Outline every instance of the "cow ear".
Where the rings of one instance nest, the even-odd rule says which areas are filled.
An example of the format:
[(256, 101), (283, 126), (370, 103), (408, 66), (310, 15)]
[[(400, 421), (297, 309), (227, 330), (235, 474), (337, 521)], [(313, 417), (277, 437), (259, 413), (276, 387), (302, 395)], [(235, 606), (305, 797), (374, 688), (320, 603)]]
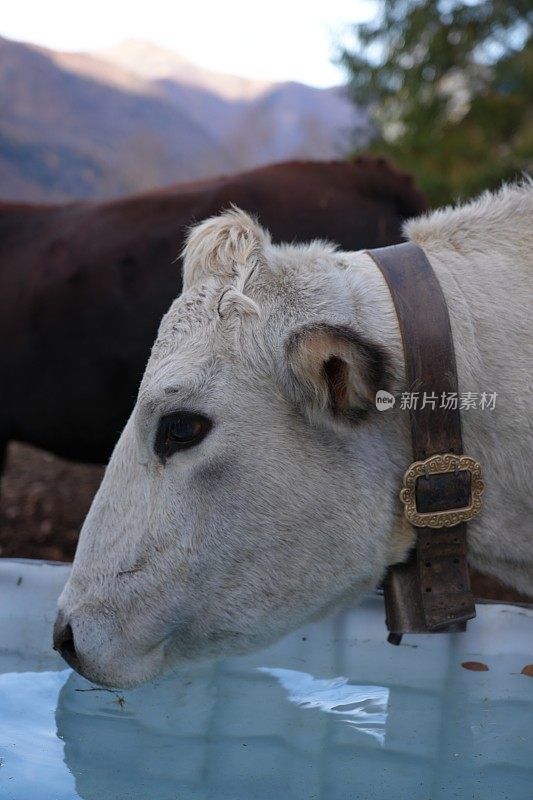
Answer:
[(387, 389), (391, 381), (388, 355), (382, 346), (369, 340), (348, 326), (315, 323), (300, 327), (291, 333), (285, 343), (285, 351), (289, 369), (290, 390), (295, 400), (310, 413), (328, 413), (339, 419), (354, 421), (365, 415), (375, 404), (375, 394), (380, 389)]

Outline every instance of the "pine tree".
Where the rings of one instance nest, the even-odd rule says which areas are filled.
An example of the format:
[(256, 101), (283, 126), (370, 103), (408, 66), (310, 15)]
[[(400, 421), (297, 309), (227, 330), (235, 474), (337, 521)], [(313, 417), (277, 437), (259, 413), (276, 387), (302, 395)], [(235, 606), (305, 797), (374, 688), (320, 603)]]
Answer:
[(376, 134), (370, 149), (391, 157), (397, 164), (413, 173), (434, 204), (465, 198), (533, 169), (533, 0), (379, 0), (379, 12), (376, 21), (355, 26), (355, 46), (343, 51), (339, 59), (348, 74), (348, 89), (355, 102), (369, 106), (374, 121)]

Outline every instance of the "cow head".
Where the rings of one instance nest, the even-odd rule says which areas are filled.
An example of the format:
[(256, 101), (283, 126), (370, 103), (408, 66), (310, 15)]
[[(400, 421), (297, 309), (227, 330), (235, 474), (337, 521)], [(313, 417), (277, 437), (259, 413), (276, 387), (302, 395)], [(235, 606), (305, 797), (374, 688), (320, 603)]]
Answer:
[(253, 219), (235, 209), (193, 228), (184, 253), (184, 291), (163, 318), (132, 414), (120, 438), (82, 530), (71, 576), (60, 598), (55, 644), (78, 671), (95, 682), (116, 686), (134, 685), (177, 663), (246, 651), (264, 646), (305, 621), (373, 588), (388, 565), (404, 555), (410, 542), (396, 539), (395, 489), (408, 455), (408, 438), (398, 414), (377, 412), (373, 399), (378, 389), (390, 389), (400, 377), (401, 353), (395, 315), (382, 279), (365, 254), (342, 255), (326, 243), (276, 247)]

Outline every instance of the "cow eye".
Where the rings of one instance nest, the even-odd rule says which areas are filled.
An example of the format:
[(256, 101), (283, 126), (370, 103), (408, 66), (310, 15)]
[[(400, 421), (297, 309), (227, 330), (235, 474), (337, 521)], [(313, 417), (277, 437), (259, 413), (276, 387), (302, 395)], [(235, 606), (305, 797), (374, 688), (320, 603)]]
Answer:
[(185, 412), (178, 412), (163, 416), (160, 420), (154, 447), (156, 454), (163, 459), (170, 457), (177, 451), (186, 449), (197, 445), (206, 435), (212, 426), (211, 420), (200, 414)]

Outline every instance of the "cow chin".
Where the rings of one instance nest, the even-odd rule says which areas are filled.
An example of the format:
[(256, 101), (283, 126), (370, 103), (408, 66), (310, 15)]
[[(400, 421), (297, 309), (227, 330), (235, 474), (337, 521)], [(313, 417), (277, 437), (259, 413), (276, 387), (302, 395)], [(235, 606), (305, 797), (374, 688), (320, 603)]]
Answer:
[(95, 658), (80, 652), (74, 664), (66, 659), (72, 668), (91, 683), (110, 689), (130, 689), (154, 679), (174, 668), (181, 668), (226, 657), (241, 655), (260, 649), (268, 644), (261, 636), (261, 640), (246, 636), (237, 636), (233, 633), (220, 632), (204, 640), (185, 643), (181, 634), (176, 637), (171, 636), (144, 653), (134, 652), (126, 642), (123, 649), (117, 644), (112, 653), (101, 653)]
[(143, 656), (121, 658), (115, 662), (84, 665), (80, 674), (92, 683), (111, 689), (130, 689), (159, 677), (167, 668), (164, 657), (159, 649)]
[(167, 666), (165, 662), (164, 649), (161, 645), (149, 652), (141, 655), (133, 655), (127, 652), (121, 653), (117, 652), (113, 658), (100, 659), (96, 661), (81, 656), (77, 664), (70, 664), (80, 675), (93, 684), (111, 689), (131, 689), (156, 677), (166, 670)]

